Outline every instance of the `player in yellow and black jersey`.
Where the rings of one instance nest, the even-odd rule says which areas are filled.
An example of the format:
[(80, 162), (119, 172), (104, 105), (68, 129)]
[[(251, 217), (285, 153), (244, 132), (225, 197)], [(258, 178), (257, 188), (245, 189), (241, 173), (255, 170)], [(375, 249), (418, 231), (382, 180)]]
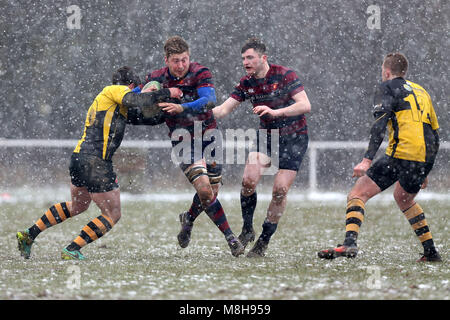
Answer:
[(88, 223), (81, 232), (61, 253), (63, 259), (70, 259), (81, 260), (85, 259), (79, 249), (101, 237), (113, 227), (121, 217), (120, 198), (120, 190), (113, 167), (112, 160), (114, 153), (121, 144), (129, 114), (139, 114), (139, 112), (130, 113), (131, 110), (143, 108), (157, 108), (156, 103), (171, 98), (180, 98), (181, 90), (174, 88), (164, 89), (152, 92), (138, 93), (140, 83), (139, 78), (130, 67), (122, 67), (115, 72), (112, 79), (113, 85), (107, 86), (98, 94), (88, 111), (83, 134), (72, 155), (69, 168), (71, 179), (71, 201), (59, 203), (50, 207), (44, 215), (25, 231), (17, 233), (19, 251), (27, 260), (30, 256), (32, 245), (35, 239), (41, 232), (50, 227), (62, 222), (87, 210), (92, 200), (101, 209), (101, 215)]
[[(394, 197), (399, 207), (404, 213), (424, 248), (424, 254), (418, 261), (442, 261), (435, 247), (429, 227), (422, 209), (414, 200), (420, 189), (426, 187), (427, 177), (433, 166), (439, 148), (438, 121), (429, 94), (419, 85), (404, 79), (408, 66), (408, 61), (402, 53), (390, 53), (385, 57), (382, 67), (382, 81), (375, 95), (374, 112), (375, 122), (371, 129), (371, 135), (369, 145), (362, 161), (354, 169), (353, 176), (360, 177), (348, 196), (346, 219), (346, 235), (343, 245), (339, 245), (335, 248), (323, 250), (318, 253), (321, 258), (330, 259), (341, 256), (355, 257), (357, 253), (356, 239), (365, 214), (365, 203), (371, 198), (395, 183), (394, 192)], [(384, 137), (387, 126), (390, 140), (384, 155), (372, 164), (373, 159)]]

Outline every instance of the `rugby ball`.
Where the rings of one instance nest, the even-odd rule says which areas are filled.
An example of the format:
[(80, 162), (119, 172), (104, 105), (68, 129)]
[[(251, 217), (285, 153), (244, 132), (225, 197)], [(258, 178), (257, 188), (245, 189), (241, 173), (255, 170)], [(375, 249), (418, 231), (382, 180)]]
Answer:
[[(152, 118), (158, 116), (160, 116), (163, 112), (159, 106), (157, 105), (159, 104), (153, 104), (155, 105), (144, 107), (142, 109), (142, 114), (144, 118), (145, 119)], [(150, 81), (143, 87), (142, 91), (151, 86), (152, 86), (156, 87), (156, 91), (161, 89), (161, 84), (157, 81)]]
[(151, 81), (149, 82), (141, 89), (144, 90), (151, 86), (155, 86), (157, 91), (158, 90), (162, 89), (161, 88), (161, 84), (157, 81)]

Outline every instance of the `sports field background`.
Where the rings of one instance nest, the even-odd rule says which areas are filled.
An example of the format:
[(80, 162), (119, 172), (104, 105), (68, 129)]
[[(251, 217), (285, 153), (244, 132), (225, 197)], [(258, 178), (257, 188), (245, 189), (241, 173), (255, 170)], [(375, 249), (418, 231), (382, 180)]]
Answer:
[[(13, 191), (9, 198), (0, 200), (0, 218), (5, 222), (0, 225), (0, 299), (197, 299), (201, 300), (258, 299), (426, 299), (448, 299), (450, 294), (448, 258), (449, 236), (448, 214), (450, 206), (449, 195), (425, 194), (418, 198), (424, 210), (437, 246), (443, 258), (444, 263), (428, 264), (414, 262), (420, 257), (421, 245), (406, 220), (395, 206), (388, 192), (369, 202), (366, 208), (366, 218), (362, 226), (359, 240), (360, 252), (356, 259), (339, 259), (327, 262), (317, 258), (317, 251), (335, 245), (344, 238), (345, 195), (336, 193), (310, 195), (292, 192), (286, 211), (270, 244), (265, 258), (251, 259), (242, 256), (233, 258), (222, 235), (204, 213), (196, 220), (189, 248), (181, 249), (177, 243), (176, 236), (179, 230), (178, 213), (188, 207), (190, 193), (142, 195), (122, 194), (123, 217), (108, 234), (82, 250), (89, 260), (80, 262), (60, 260), (60, 250), (72, 240), (86, 223), (100, 213), (94, 205), (86, 212), (46, 231), (38, 237), (30, 260), (24, 260), (17, 250), (15, 232), (31, 226), (55, 201), (64, 201), (67, 194), (63, 189), (44, 189), (20, 198), (19, 191)], [(240, 209), (236, 191), (223, 191), (222, 203), (233, 231), (238, 234), (241, 226)], [(259, 234), (268, 203), (269, 194), (262, 190), (255, 216), (255, 229)]]

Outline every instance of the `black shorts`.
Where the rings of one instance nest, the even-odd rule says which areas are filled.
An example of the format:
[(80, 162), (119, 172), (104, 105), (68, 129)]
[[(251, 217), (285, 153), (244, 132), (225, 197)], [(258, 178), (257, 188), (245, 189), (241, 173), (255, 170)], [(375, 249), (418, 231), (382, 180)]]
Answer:
[(374, 162), (367, 172), (367, 175), (379, 186), (382, 191), (389, 187), (397, 181), (405, 191), (411, 194), (415, 194), (418, 193), (425, 179), (433, 167), (433, 163), (420, 162), (405, 160), (394, 158), (384, 155), (383, 157)]
[[(279, 136), (279, 150), (272, 150), (271, 147), (272, 135), (268, 134), (267, 139), (266, 150), (261, 150), (259, 141), (260, 137), (258, 133), (257, 137), (257, 151), (265, 154), (270, 157), (274, 156), (278, 156), (278, 169), (284, 169), (298, 171), (299, 169), (307, 149), (309, 141), (308, 134), (291, 134)], [(272, 162), (272, 166), (277, 164)]]
[[(211, 147), (207, 149), (208, 153), (205, 153), (205, 149), (212, 143), (216, 140), (213, 136), (210, 141), (206, 141), (202, 140), (201, 146), (201, 150), (196, 150), (193, 138), (190, 142), (190, 154), (186, 155), (180, 154), (175, 154), (176, 157), (180, 157), (177, 160), (181, 161), (179, 165), (182, 171), (184, 171), (195, 162), (196, 162), (204, 158), (206, 162), (206, 167), (208, 175), (215, 176), (220, 176), (222, 172), (222, 163), (219, 163), (213, 159), (216, 155), (216, 150)], [(176, 147), (181, 141), (172, 141), (172, 148)], [(217, 149), (221, 151), (221, 143)]]
[(72, 184), (77, 187), (86, 187), (89, 193), (99, 193), (111, 191), (119, 187), (116, 174), (113, 170), (112, 161), (106, 161), (96, 156), (88, 154), (78, 153), (72, 153), (69, 169)]

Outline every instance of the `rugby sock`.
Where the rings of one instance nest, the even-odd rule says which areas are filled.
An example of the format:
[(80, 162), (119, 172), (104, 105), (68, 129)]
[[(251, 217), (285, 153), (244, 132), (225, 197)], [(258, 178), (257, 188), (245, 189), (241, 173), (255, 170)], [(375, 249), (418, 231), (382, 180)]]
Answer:
[(419, 239), (424, 248), (424, 251), (426, 255), (435, 253), (436, 251), (432, 236), (423, 211), (419, 204), (415, 203), (413, 206), (403, 212), (406, 218), (412, 227), (415, 233)]
[(188, 212), (188, 217), (189, 221), (194, 222), (195, 220), (198, 216), (203, 210), (203, 208), (199, 197), (197, 193), (194, 196), (192, 204)]
[(28, 230), (30, 237), (34, 240), (40, 233), (46, 229), (62, 222), (71, 217), (71, 214), (67, 206), (67, 202), (63, 202), (54, 205), (50, 207), (40, 219), (32, 226)]
[(257, 202), (257, 195), (256, 190), (254, 193), (249, 196), (248, 197), (241, 194), (240, 197), (241, 207), (243, 222), (243, 229), (250, 230), (253, 228), (253, 217)]
[(263, 224), (262, 225), (263, 230), (259, 238), (263, 241), (267, 243), (269, 242), (271, 237), (275, 232), (277, 228), (278, 224), (276, 223), (272, 223), (265, 219)]
[(360, 227), (364, 219), (365, 205), (363, 201), (357, 198), (355, 198), (348, 201), (347, 205), (346, 216), (346, 230), (345, 239), (343, 245), (346, 246), (356, 246), (356, 242), (358, 235)]
[(114, 225), (112, 219), (107, 216), (102, 214), (88, 223), (86, 226), (84, 226), (79, 236), (76, 237), (70, 245), (65, 248), (70, 251), (79, 250), (86, 245), (96, 240), (101, 237), (109, 231)]
[(214, 198), (214, 199), (211, 203), (205, 210), (205, 211), (210, 218), (224, 235), (227, 238), (233, 234), (229, 225), (225, 214), (223, 208), (221, 204), (217, 198)]

